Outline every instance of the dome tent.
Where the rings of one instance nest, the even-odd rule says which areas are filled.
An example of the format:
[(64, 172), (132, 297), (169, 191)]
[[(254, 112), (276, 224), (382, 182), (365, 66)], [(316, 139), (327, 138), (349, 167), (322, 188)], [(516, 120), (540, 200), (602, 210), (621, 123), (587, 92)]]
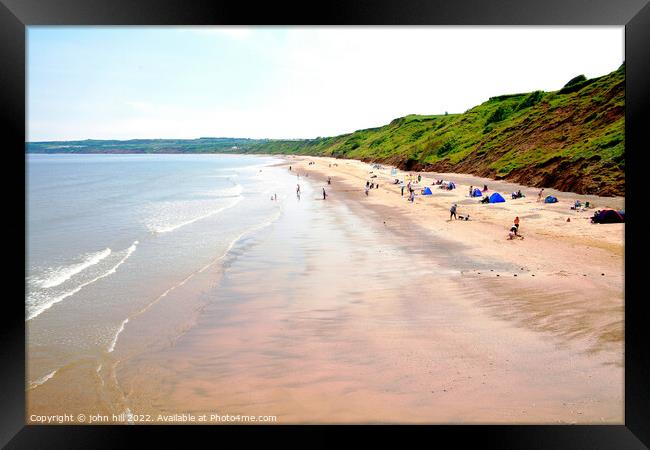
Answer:
[(423, 195), (432, 195), (432, 193), (431, 189), (427, 186), (428, 187), (425, 187), (423, 191)]
[(558, 202), (558, 199), (555, 197), (550, 195), (546, 197), (544, 201), (546, 203), (554, 203)]
[(480, 197), (482, 196), (482, 192), (481, 191), (479, 188), (475, 188), (472, 194), (472, 197)]
[(496, 203), (505, 202), (505, 200), (498, 192), (494, 192), (489, 198), (489, 203)]
[(607, 210), (597, 211), (591, 219), (592, 223), (601, 223), (599, 224), (608, 223), (625, 223), (625, 212), (609, 209)]

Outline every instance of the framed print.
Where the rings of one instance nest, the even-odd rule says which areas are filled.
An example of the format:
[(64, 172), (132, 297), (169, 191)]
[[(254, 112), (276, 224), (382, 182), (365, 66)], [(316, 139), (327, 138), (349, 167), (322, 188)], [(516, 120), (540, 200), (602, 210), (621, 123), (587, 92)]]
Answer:
[(127, 446), (137, 436), (183, 445), (185, 433), (256, 432), (268, 438), (285, 431), (302, 441), (340, 431), (383, 439), (404, 434), (498, 448), (646, 448), (648, 444), (648, 360), (643, 279), (643, 129), (646, 121), (650, 8), (645, 1), (597, 2), (350, 2), (320, 5), (311, 10), (286, 5), (189, 2), (26, 1), (2, 0), (2, 90), (5, 137), (8, 244), (8, 286), (2, 334), (2, 444), (8, 448)]

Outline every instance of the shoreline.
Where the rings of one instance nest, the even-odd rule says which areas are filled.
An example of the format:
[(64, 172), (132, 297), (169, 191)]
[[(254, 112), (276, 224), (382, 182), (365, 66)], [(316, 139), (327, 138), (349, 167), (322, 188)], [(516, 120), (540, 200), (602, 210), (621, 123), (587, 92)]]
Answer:
[[(301, 170), (300, 185), (310, 184), (313, 194), (303, 198), (316, 208), (343, 208), (372, 228), (360, 227), (358, 239), (377, 232), (383, 244), (362, 251), (376, 256), (331, 266), (322, 251), (305, 261), (308, 277), (284, 283), (285, 263), (269, 236), (246, 253), (246, 260), (236, 260), (215, 292), (219, 300), (208, 304), (192, 329), (169, 348), (143, 356), (139, 364), (124, 366), (119, 376), (132, 393), (133, 410), (169, 413), (182, 410), (208, 414), (215, 405), (230, 414), (278, 414), (280, 423), (617, 423), (623, 422), (623, 325), (622, 293), (614, 286), (603, 293), (602, 281), (592, 270), (586, 280), (531, 266), (517, 272), (517, 264), (507, 258), (488, 258), (482, 247), (478, 251), (466, 242), (468, 230), (459, 237), (430, 227), (450, 225), (431, 219), (439, 210), (424, 211), (428, 224), (418, 222), (414, 208), (394, 192), (386, 194), (404, 202), (400, 210), (383, 199), (371, 202), (356, 185), (359, 179), (330, 169), (329, 162), (306, 157), (296, 165), (294, 159), (279, 164)], [(257, 278), (248, 265), (271, 254), (279, 268), (269, 274), (269, 280), (281, 279), (263, 292), (249, 283)], [(332, 283), (359, 283), (342, 298)], [(324, 185), (330, 194), (326, 202), (312, 201)], [(374, 266), (381, 274), (376, 282), (366, 286)], [(173, 367), (141, 374), (146, 368), (160, 367), (159, 360)], [(146, 379), (157, 379), (152, 388), (139, 391)], [(303, 299), (309, 294), (309, 305), (295, 305), (291, 298)], [(501, 245), (524, 243), (496, 239)], [(489, 408), (476, 408), (476, 401)], [(322, 277), (334, 276), (328, 284)], [(332, 186), (325, 182), (331, 174)]]
[[(360, 268), (348, 261), (332, 265), (323, 250), (306, 252), (305, 277), (285, 282), (286, 272), (293, 273), (291, 259), (268, 266), (259, 266), (270, 254), (279, 259), (286, 250), (265, 237), (255, 238), (255, 244), (230, 262), (226, 271), (183, 286), (143, 316), (145, 327), (126, 328), (115, 351), (126, 355), (136, 347), (140, 333), (154, 333), (160, 320), (181, 311), (185, 301), (212, 293), (174, 339), (144, 350), (110, 369), (109, 377), (96, 376), (110, 384), (109, 394), (97, 394), (109, 411), (116, 403), (105, 396), (115, 397), (133, 413), (154, 412), (206, 411), (218, 404), (229, 413), (277, 413), (290, 423), (400, 422), (535, 423), (622, 423), (623, 417), (623, 226), (595, 225), (608, 231), (606, 246), (592, 247), (599, 234), (586, 238), (582, 225), (568, 231), (554, 220), (562, 212), (556, 204), (538, 211), (520, 213), (525, 240), (506, 241), (507, 221), (517, 200), (498, 205), (463, 202), (464, 186), (450, 192), (433, 189), (434, 195), (408, 203), (395, 186), (384, 183), (366, 197), (362, 188), (371, 166), (358, 161), (311, 157), (282, 157), (276, 169), (292, 165), (311, 186), (303, 201), (333, 223), (360, 218), (369, 228), (360, 233), (385, 236), (367, 248), (353, 240), (337, 249), (364, 253)], [(377, 294), (355, 287), (343, 298), (333, 285), (374, 277), (373, 269), (379, 273)], [(266, 291), (245, 288), (243, 280), (260, 281), (253, 267), (271, 267), (278, 266), (266, 282), (277, 287)], [(461, 215), (469, 209), (472, 221), (447, 222), (449, 203), (457, 199)], [(562, 392), (575, 388), (584, 394), (581, 400), (566, 400), (575, 410), (562, 407)], [(493, 405), (496, 413), (486, 410), (468, 413), (472, 397)], [(57, 390), (66, 381), (65, 370), (40, 387)], [(299, 306), (289, 300), (295, 296), (308, 296), (315, 285), (314, 304)], [(298, 248), (315, 245), (311, 240), (295, 244), (280, 234), (277, 241)], [(326, 202), (313, 202), (323, 185), (330, 193)], [(585, 374), (604, 380), (609, 389), (593, 386)], [(534, 388), (538, 372), (548, 371), (548, 381)], [(503, 397), (512, 386), (526, 387), (525, 392), (509, 392), (519, 398)], [(428, 395), (441, 403), (420, 404), (418, 398)], [(253, 395), (232, 388), (235, 378)], [(361, 271), (359, 277), (340, 275), (339, 270)], [(272, 227), (276, 233), (286, 233), (288, 223)], [(530, 407), (527, 415), (516, 415), (513, 409)], [(430, 304), (431, 296), (437, 289), (443, 297)], [(283, 202), (292, 203), (293, 184)], [(338, 329), (342, 337), (329, 334), (329, 326)], [(356, 401), (345, 413), (346, 397)], [(525, 354), (538, 353), (539, 362)], [(370, 360), (360, 367), (355, 359)], [(258, 409), (266, 403), (276, 409)], [(571, 373), (581, 366), (584, 373)], [(620, 239), (611, 230), (621, 230)], [(375, 381), (373, 373), (384, 373)]]

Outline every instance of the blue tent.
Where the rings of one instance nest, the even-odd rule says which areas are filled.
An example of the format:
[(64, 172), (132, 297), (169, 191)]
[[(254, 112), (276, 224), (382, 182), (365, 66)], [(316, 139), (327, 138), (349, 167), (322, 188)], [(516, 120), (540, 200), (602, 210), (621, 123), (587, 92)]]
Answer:
[(548, 195), (545, 199), (545, 203), (554, 203), (558, 202), (558, 199), (555, 197)]
[(454, 183), (453, 182), (449, 182), (448, 188), (451, 190), (451, 189), (455, 189), (456, 187)]
[(479, 188), (475, 188), (472, 194), (472, 197), (480, 197), (482, 196), (482, 192), (481, 191)]
[(505, 202), (504, 198), (497, 192), (494, 192), (489, 198), (489, 203), (496, 203)]
[(425, 187), (423, 191), (423, 195), (432, 195), (432, 192), (429, 187)]

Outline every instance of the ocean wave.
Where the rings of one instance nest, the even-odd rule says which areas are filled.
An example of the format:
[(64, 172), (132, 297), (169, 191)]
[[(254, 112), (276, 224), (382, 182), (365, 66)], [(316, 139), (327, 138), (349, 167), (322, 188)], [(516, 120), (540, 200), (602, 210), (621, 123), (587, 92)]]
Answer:
[(127, 319), (126, 319), (122, 322), (115, 335), (111, 344), (108, 349), (109, 353), (113, 352), (119, 336), (122, 332), (129, 321), (128, 317)]
[(243, 238), (254, 231), (258, 231), (273, 224), (281, 215), (284, 210), (280, 209), (268, 219), (247, 229), (231, 240), (229, 244), (221, 255), (215, 258), (198, 270), (191, 273), (182, 280), (166, 290), (151, 302), (122, 322), (115, 335), (107, 351), (111, 354), (114, 350), (119, 337), (129, 320), (134, 318), (144, 313), (164, 298), (171, 292), (187, 283), (192, 278), (196, 275), (203, 272), (216, 263), (224, 259), (238, 242)]
[(119, 267), (127, 260), (136, 249), (139, 242), (136, 240), (129, 248), (124, 251), (124, 256), (113, 266), (105, 272), (89, 280), (82, 283), (70, 290), (57, 295), (49, 295), (46, 293), (38, 292), (31, 296), (29, 304), (27, 306), (28, 312), (26, 321), (31, 320), (50, 308), (54, 305), (75, 294), (85, 287), (116, 272)]
[(29, 389), (33, 389), (43, 384), (49, 380), (54, 377), (58, 370), (59, 369), (55, 369), (55, 370), (34, 381), (29, 383)]
[[(150, 232), (157, 234), (161, 234), (170, 232), (203, 219), (210, 217), (222, 212), (227, 209), (232, 208), (242, 200), (242, 197), (236, 197), (233, 201), (226, 205), (210, 211), (201, 215), (175, 223), (167, 223), (171, 220), (160, 220), (163, 223), (156, 223), (160, 219), (154, 217), (146, 225)], [(171, 205), (168, 209), (172, 210), (174, 209)]]
[(99, 263), (102, 260), (110, 255), (112, 251), (109, 247), (104, 250), (99, 252), (87, 254), (83, 262), (64, 267), (60, 267), (49, 271), (49, 274), (43, 279), (39, 279), (35, 280), (35, 284), (40, 287), (46, 289), (58, 286), (88, 268)]

